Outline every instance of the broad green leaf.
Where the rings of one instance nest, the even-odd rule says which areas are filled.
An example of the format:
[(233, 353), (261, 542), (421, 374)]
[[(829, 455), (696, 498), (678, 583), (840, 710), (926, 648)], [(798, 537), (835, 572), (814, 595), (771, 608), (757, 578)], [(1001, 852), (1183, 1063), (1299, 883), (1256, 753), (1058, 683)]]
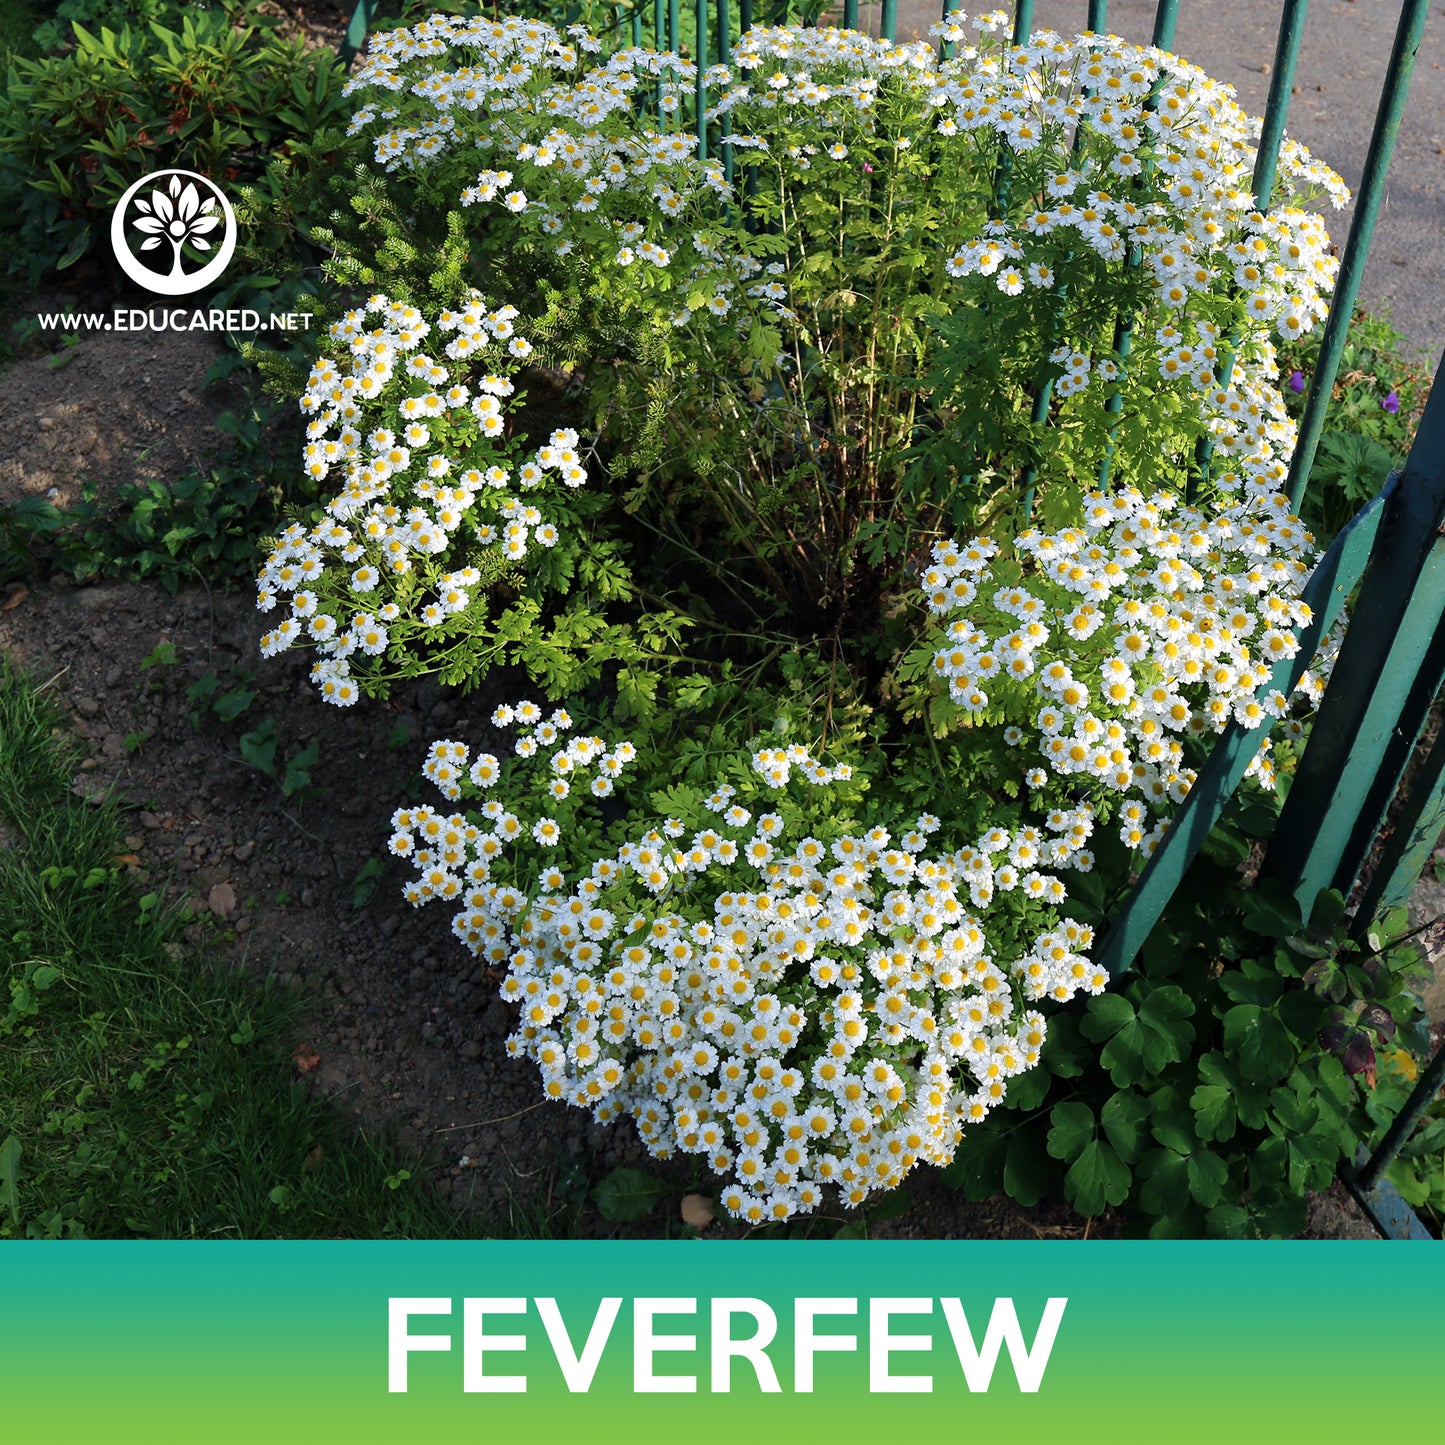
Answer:
[(1241, 912), (1244, 923), (1252, 931), (1267, 937), (1283, 938), (1301, 931), (1303, 924), (1298, 905), (1288, 889), (1274, 880), (1267, 880), (1244, 895)]
[(1120, 1160), (1111, 1145), (1104, 1140), (1094, 1139), (1087, 1143), (1065, 1176), (1065, 1192), (1073, 1207), (1081, 1214), (1092, 1217), (1102, 1212), (1106, 1205), (1119, 1205), (1128, 1196), (1132, 1179), (1129, 1168)]
[(592, 1191), (592, 1197), (604, 1219), (614, 1223), (632, 1222), (643, 1218), (651, 1212), (661, 1200), (674, 1191), (671, 1185), (641, 1170), (619, 1167), (606, 1176)]
[(1275, 1014), (1252, 1004), (1240, 1004), (1230, 1009), (1224, 1016), (1224, 1038), (1226, 1050), (1236, 1059), (1245, 1078), (1260, 1083), (1273, 1082), (1284, 1077), (1294, 1066), (1297, 1052), (1288, 1032)]
[(1137, 1160), (1146, 1135), (1146, 1130), (1151, 1110), (1149, 1102), (1142, 1096), (1130, 1090), (1114, 1093), (1100, 1111), (1100, 1121), (1110, 1142), (1121, 1159), (1131, 1164)]
[(1189, 1190), (1194, 1200), (1201, 1206), (1207, 1209), (1214, 1207), (1218, 1202), (1228, 1177), (1228, 1167), (1223, 1158), (1212, 1151), (1200, 1150), (1190, 1156), (1188, 1162)]
[(943, 1171), (944, 1178), (951, 1187), (962, 1191), (967, 1200), (977, 1202), (994, 1197), (1004, 1186), (1004, 1173), (1009, 1140), (1005, 1133), (985, 1125), (967, 1131), (952, 1162)]
[(1185, 1207), (1190, 1199), (1188, 1160), (1171, 1149), (1151, 1149), (1143, 1155), (1138, 1168), (1140, 1181), (1139, 1202), (1142, 1209), (1153, 1215), (1167, 1215)]
[(1003, 1174), (1003, 1186), (1008, 1195), (1025, 1208), (1032, 1208), (1046, 1194), (1056, 1178), (1056, 1166), (1051, 1163), (1043, 1140), (1036, 1129), (1018, 1129), (1009, 1139)]
[(0, 1202), (8, 1210), (13, 1228), (19, 1226), (18, 1189), (20, 1165), (23, 1149), (19, 1138), (12, 1133), (0, 1145)]
[(1089, 1106), (1077, 1101), (1068, 1101), (1055, 1106), (1050, 1115), (1051, 1124), (1047, 1144), (1048, 1154), (1067, 1162), (1073, 1162), (1095, 1135), (1095, 1123), (1093, 1111)]
[(1232, 1204), (1213, 1207), (1206, 1216), (1207, 1225), (1211, 1236), (1226, 1238), (1244, 1238), (1248, 1232), (1250, 1215), (1247, 1210), (1240, 1206)]
[(1190, 1099), (1196, 1115), (1196, 1130), (1203, 1141), (1225, 1141), (1233, 1137), (1236, 1130), (1236, 1110), (1234, 1097), (1230, 1089), (1222, 1085), (1213, 1084), (1197, 1087)]

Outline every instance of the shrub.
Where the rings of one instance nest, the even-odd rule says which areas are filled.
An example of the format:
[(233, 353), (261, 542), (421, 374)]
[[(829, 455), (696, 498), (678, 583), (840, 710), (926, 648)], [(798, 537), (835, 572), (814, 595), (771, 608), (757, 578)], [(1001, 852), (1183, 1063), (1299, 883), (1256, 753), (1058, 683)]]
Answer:
[(224, 181), (245, 181), (259, 176), (269, 156), (322, 126), (340, 103), (341, 69), (334, 55), (247, 25), (236, 29), (227, 13), (187, 8), (173, 30), (158, 23), (92, 33), (77, 23), (72, 51), (33, 59), (12, 57), (5, 98), (0, 104), (0, 145), (8, 182), (18, 195), (20, 243), (13, 256), (25, 258), (32, 286), (48, 268), (66, 268), (86, 254), (124, 190), (144, 173), (173, 166), (194, 170)]
[[(634, 1119), (655, 1152), (699, 1152), (731, 1177), (724, 1203), (742, 1219), (787, 1219), (836, 1183), (854, 1203), (926, 1159), (938, 1162), (1027, 1075), (1050, 1009), (1108, 981), (1086, 958), (1094, 920), (1159, 838), (1215, 734), (1230, 720), (1298, 736), (1301, 710), (1274, 688), (1273, 665), (1295, 654), (1313, 541), (1278, 492), (1294, 441), (1274, 348), (1322, 316), (1334, 265), (1310, 195), (1344, 196), (1339, 180), (1291, 143), (1263, 210), (1248, 190), (1257, 131), (1219, 86), (1176, 58), (1097, 36), (1003, 44), (992, 15), (955, 57), (831, 30), (755, 29), (701, 77), (689, 62), (532, 21), (436, 18), (376, 40), (350, 86), (381, 171), (361, 186), (371, 239), (337, 256), (335, 276), (394, 281), (334, 325), (304, 393), (311, 476), (340, 480), (323, 523), (282, 534), (258, 583), (262, 610), (287, 609), (266, 646), (311, 645), (322, 692), (341, 705), (425, 668), (473, 686), (499, 664), (521, 665), (549, 702), (499, 709), (494, 725), (527, 724), (510, 761), (441, 739), (427, 764), (449, 807), (399, 809), (392, 850), (415, 860), (412, 901), (453, 900), (461, 939), (499, 968), (522, 1013), (510, 1047), (539, 1063), (548, 1095)], [(537, 359), (556, 368), (575, 420), (535, 447), (518, 388)], [(687, 127), (698, 87), (709, 97), (711, 156)], [(1188, 1013), (1163, 989), (1148, 1007), (1165, 1022)], [(1265, 799), (1276, 763), (1264, 752), (1253, 773)], [(431, 256), (408, 229), (444, 238)]]

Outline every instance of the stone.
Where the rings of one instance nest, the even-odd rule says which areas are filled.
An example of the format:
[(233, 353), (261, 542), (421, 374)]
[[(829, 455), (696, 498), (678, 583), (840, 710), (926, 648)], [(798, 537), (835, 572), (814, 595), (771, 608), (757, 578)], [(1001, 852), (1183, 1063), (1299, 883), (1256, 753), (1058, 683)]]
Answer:
[(211, 912), (224, 921), (229, 921), (236, 911), (237, 901), (234, 890), (228, 882), (221, 882), (211, 888), (208, 895), (208, 904)]

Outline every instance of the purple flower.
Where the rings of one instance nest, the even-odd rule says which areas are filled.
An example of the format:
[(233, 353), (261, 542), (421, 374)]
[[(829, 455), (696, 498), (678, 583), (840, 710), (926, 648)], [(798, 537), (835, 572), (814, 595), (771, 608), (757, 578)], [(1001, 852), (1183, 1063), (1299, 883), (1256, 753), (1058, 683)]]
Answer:
[(1397, 393), (1394, 389), (1390, 390), (1381, 403), (1382, 408), (1393, 415), (1399, 411), (1400, 401)]
[(872, 173), (874, 169), (870, 163), (865, 163), (862, 168), (865, 173)]
[(1302, 371), (1297, 369), (1290, 374), (1287, 383), (1291, 391), (1298, 393), (1303, 391), (1305, 387), (1305, 379)]

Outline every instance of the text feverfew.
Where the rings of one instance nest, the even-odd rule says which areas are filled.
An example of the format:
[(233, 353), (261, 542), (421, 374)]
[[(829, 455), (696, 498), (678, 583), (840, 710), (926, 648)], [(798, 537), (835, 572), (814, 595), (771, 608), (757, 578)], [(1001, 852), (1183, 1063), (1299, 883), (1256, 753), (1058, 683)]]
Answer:
[[(1006, 1349), (1019, 1392), (1039, 1391), (1067, 1305), (1067, 1297), (1048, 1297), (1031, 1343), (1027, 1342), (1012, 1297), (994, 1298), (980, 1341), (959, 1297), (798, 1297), (791, 1302), (791, 1347), (779, 1341), (779, 1311), (755, 1297), (636, 1297), (630, 1300), (632, 1392), (637, 1393), (728, 1393), (737, 1385), (770, 1393), (812, 1393), (817, 1354), (852, 1353), (871, 1393), (930, 1393), (936, 1376), (958, 1370), (969, 1392), (987, 1392), (993, 1384), (1000, 1353)], [(534, 1377), (550, 1379), (553, 1361), (570, 1393), (588, 1393), (605, 1355), (620, 1356), (628, 1349), (626, 1325), (617, 1326), (627, 1300), (620, 1296), (602, 1297), (590, 1314), (572, 1309), (565, 1319), (556, 1297), (462, 1297), (437, 1297), (391, 1297), (388, 1301), (388, 1388), (391, 1393), (408, 1393), (410, 1355), (420, 1352), (449, 1352), (459, 1356), (458, 1380), (464, 1393), (526, 1393)], [(454, 1324), (447, 1332), (412, 1332), (413, 1317), (449, 1317)], [(938, 1338), (934, 1372), (920, 1373), (920, 1355), (935, 1353), (933, 1325), (940, 1317), (945, 1327)], [(906, 1374), (893, 1356), (911, 1354)], [(540, 1322), (541, 1331), (520, 1332)], [(1013, 1388), (1005, 1374), (1002, 1389)]]

